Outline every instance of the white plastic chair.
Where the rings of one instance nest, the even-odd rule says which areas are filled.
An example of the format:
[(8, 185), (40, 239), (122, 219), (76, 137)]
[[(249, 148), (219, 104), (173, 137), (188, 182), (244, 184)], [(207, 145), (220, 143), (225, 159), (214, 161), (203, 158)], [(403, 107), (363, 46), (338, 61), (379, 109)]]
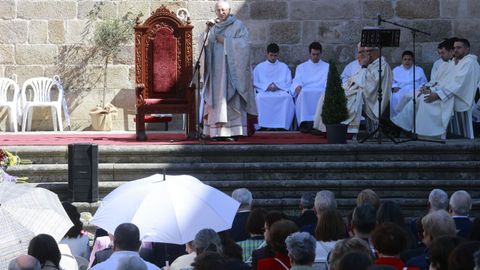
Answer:
[[(17, 133), (18, 129), (18, 112), (19, 112), (18, 108), (19, 94), (20, 94), (19, 87), (15, 81), (11, 79), (7, 78), (0, 78), (0, 107), (6, 107), (9, 113), (10, 129)], [(10, 101), (9, 99), (10, 96)]]
[[(56, 131), (58, 126), (58, 131), (63, 131), (62, 116), (62, 111), (63, 89), (56, 87), (55, 81), (51, 78), (43, 77), (35, 77), (27, 80), (23, 85), (21, 93), (23, 108), (22, 131), (31, 130), (33, 107), (50, 107), (51, 111), (54, 130)], [(56, 99), (52, 99), (52, 92), (56, 89), (58, 92)], [(28, 127), (27, 124), (27, 119), (28, 121)]]
[(466, 111), (462, 112), (454, 112), (454, 113), (450, 121), (450, 133), (458, 135), (461, 135), (469, 139), (474, 139), (473, 122), (472, 115), (472, 111), (474, 107), (473, 105), (472, 108)]

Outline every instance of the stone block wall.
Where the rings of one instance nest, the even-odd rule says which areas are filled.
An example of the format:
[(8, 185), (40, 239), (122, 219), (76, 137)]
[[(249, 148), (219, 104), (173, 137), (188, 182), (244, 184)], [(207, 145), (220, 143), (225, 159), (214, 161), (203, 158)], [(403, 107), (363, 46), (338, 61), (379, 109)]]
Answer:
[[(336, 61), (340, 69), (353, 59), (355, 46), (359, 40), (362, 27), (376, 25), (376, 17), (379, 13), (385, 19), (432, 33), (428, 36), (419, 34), (416, 40), (417, 63), (429, 74), (432, 62), (437, 59), (436, 45), (443, 38), (453, 36), (466, 37), (472, 42), (472, 54), (480, 54), (480, 32), (476, 29), (480, 23), (480, 1), (475, 0), (308, 0), (244, 0), (231, 2), (234, 13), (247, 24), (250, 31), (252, 48), (251, 57), (253, 65), (263, 61), (266, 44), (276, 42), (281, 46), (280, 57), (294, 72), (295, 66), (308, 58), (308, 44), (316, 40), (321, 42), (324, 47), (323, 59)], [(89, 0), (0, 0), (0, 76), (9, 77), (16, 73), (20, 86), (26, 79), (37, 76), (52, 76), (59, 73), (65, 85), (73, 130), (88, 130), (90, 126), (89, 110), (101, 102), (103, 83), (103, 60), (92, 52), (90, 42), (82, 35), (87, 19), (87, 15), (97, 1)], [(114, 123), (114, 130), (134, 130), (134, 74), (133, 43), (126, 45), (109, 65), (107, 75), (107, 99), (120, 109)], [(214, 18), (214, 0), (107, 0), (101, 17), (121, 16), (127, 12), (149, 14), (163, 4), (173, 10), (186, 7), (190, 13), (196, 35), (203, 29), (205, 20)], [(399, 65), (401, 51), (412, 48), (410, 31), (401, 30), (401, 47), (384, 49), (385, 56), (392, 66)], [(33, 130), (50, 130), (52, 125), (48, 110), (36, 113)], [(5, 131), (7, 116), (5, 110), (0, 108), (0, 130)], [(178, 122), (173, 128), (182, 128)]]

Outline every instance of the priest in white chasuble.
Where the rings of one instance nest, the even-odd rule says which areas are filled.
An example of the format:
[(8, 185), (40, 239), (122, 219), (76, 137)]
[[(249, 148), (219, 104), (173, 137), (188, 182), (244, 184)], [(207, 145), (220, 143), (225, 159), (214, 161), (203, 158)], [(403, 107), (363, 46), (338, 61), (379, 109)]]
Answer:
[(245, 25), (234, 16), (230, 14), (230, 6), (227, 1), (216, 1), (215, 12), (217, 17), (216, 22), (212, 22), (212, 26), (206, 28), (208, 38), (205, 49), (205, 65), (203, 97), (204, 102), (203, 123), (203, 134), (213, 139), (224, 140), (233, 140), (237, 136), (247, 136), (247, 114), (257, 115), (251, 76), (249, 34)]
[[(418, 89), (427, 83), (427, 79), (424, 72), (422, 68), (418, 66), (413, 67), (414, 56), (414, 52), (406, 50), (402, 54), (401, 65), (394, 68), (393, 71), (393, 75), (392, 94), (390, 102), (390, 117), (394, 117), (402, 108), (396, 108), (402, 98), (405, 96), (412, 98), (413, 94), (413, 88)], [(415, 69), (415, 84), (413, 79), (413, 74)]]
[(290, 88), (292, 81), (291, 71), (286, 64), (278, 60), (279, 47), (276, 43), (272, 43), (267, 46), (267, 58), (264, 62), (260, 63), (254, 68), (253, 75), (253, 82), (256, 93), (256, 99), (258, 114), (258, 125), (263, 128), (273, 128), (289, 130), (293, 120), (295, 108), (292, 95), (290, 93)]
[[(474, 96), (480, 80), (480, 68), (477, 57), (469, 53), (470, 51), (470, 44), (468, 40), (464, 39), (458, 39), (454, 44), (454, 60), (444, 63), (439, 67), (439, 71), (449, 74), (435, 84), (422, 88), (418, 98), (416, 118), (416, 131), (418, 135), (429, 137), (439, 137), (445, 134), (450, 119), (454, 111), (462, 112), (471, 109), (474, 100)], [(392, 119), (396, 125), (408, 131), (413, 130), (413, 104), (407, 104), (402, 112)], [(441, 70), (442, 68), (447, 70)]]
[(297, 122), (301, 129), (301, 131), (307, 131), (312, 129), (314, 119), (318, 101), (325, 91), (326, 83), (328, 76), (329, 64), (321, 60), (322, 48), (321, 44), (318, 42), (312, 42), (309, 46), (310, 59), (303, 63), (297, 66), (291, 89), (292, 94), (296, 97), (295, 102), (295, 110)]
[[(380, 114), (383, 114), (389, 103), (391, 94), (392, 78), (392, 71), (389, 65), (383, 56), (381, 59), (382, 78), (379, 77), (380, 56), (378, 48), (366, 47), (365, 53), (361, 58), (361, 69), (351, 76), (343, 86), (347, 100), (347, 107), (349, 114), (348, 119), (341, 123), (348, 124), (348, 133), (358, 133), (362, 111), (364, 112), (366, 117), (373, 121), (378, 122), (381, 115), (378, 114), (379, 103), (378, 98), (378, 90), (381, 85), (382, 91), (382, 97), (381, 110)], [(321, 117), (323, 103), (322, 101), (317, 109), (314, 127), (325, 133), (326, 129)]]
[(349, 63), (344, 69), (341, 74), (342, 84), (345, 84), (351, 76), (352, 76), (361, 68), (360, 61), (362, 56), (365, 52), (364, 49), (366, 48), (359, 46), (362, 44), (358, 43), (356, 51), (356, 59)]

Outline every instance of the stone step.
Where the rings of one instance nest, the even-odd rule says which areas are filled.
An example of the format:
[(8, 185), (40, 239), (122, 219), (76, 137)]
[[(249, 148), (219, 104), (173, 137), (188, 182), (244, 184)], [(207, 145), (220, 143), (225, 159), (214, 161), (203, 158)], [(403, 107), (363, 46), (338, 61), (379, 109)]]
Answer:
[[(231, 194), (232, 190), (241, 187), (245, 187), (252, 191), (255, 201), (255, 205), (270, 209), (276, 209), (288, 212), (293, 212), (298, 209), (299, 199), (302, 193), (307, 191), (312, 192), (316, 192), (325, 189), (333, 191), (339, 201), (339, 208), (345, 210), (349, 210), (353, 208), (355, 204), (355, 199), (359, 191), (366, 188), (372, 188), (384, 200), (393, 200), (400, 204), (409, 216), (415, 216), (426, 209), (428, 195), (432, 188), (439, 188), (443, 189), (450, 194), (459, 189), (463, 189), (468, 190), (474, 199), (473, 213), (480, 212), (480, 188), (480, 181), (476, 180), (447, 180), (441, 179), (439, 180), (287, 180), (265, 181), (250, 180), (234, 181), (204, 181), (205, 183), (221, 190), (227, 194)], [(70, 200), (67, 182), (50, 182), (48, 183), (38, 183), (37, 186), (49, 189), (58, 194), (61, 200)], [(120, 181), (100, 181), (99, 186), (100, 199), (117, 187), (126, 182)]]
[[(254, 163), (248, 162), (226, 163), (105, 163), (99, 164), (99, 181), (126, 181), (133, 180), (164, 172), (174, 175), (186, 174), (194, 176), (201, 180), (217, 181), (234, 180), (265, 180), (288, 179), (304, 180), (321, 179), (327, 180), (346, 179), (367, 179), (371, 180), (394, 179), (413, 179), (417, 180), (440, 179), (480, 179), (480, 161), (459, 161), (455, 162), (447, 161), (399, 161), (393, 162), (371, 161), (357, 161), (353, 162), (260, 162)], [(7, 170), (12, 175), (29, 177), (31, 183), (58, 181), (68, 181), (68, 164), (32, 164), (11, 167)]]
[[(333, 161), (446, 161), (480, 161), (480, 144), (475, 141), (453, 141), (445, 145), (418, 143), (396, 145), (388, 144), (380, 144), (314, 145), (149, 145), (127, 146), (99, 145), (99, 163), (196, 163), (200, 162), (207, 163), (227, 163), (240, 161), (247, 162), (310, 162)], [(11, 146), (6, 149), (18, 154), (21, 158), (30, 160), (36, 164), (68, 164), (68, 146)]]
[[(261, 207), (268, 210), (273, 210), (282, 211), (290, 215), (298, 215), (299, 203), (299, 198), (269, 199), (255, 198), (254, 200), (253, 207)], [(400, 204), (406, 217), (413, 217), (419, 215), (427, 210), (426, 201), (420, 201), (416, 199), (406, 198), (399, 198), (394, 197), (386, 199), (382, 199), (382, 201), (391, 200)], [(338, 209), (345, 215), (355, 207), (356, 203), (355, 198), (337, 198)], [(76, 205), (80, 212), (88, 212), (94, 215), (100, 204), (99, 202), (90, 203), (82, 202), (75, 202), (74, 205)]]
[[(252, 191), (256, 198), (282, 198), (291, 197), (298, 198), (303, 192), (310, 191), (318, 191), (324, 189), (333, 190), (339, 197), (355, 197), (360, 190), (368, 188), (374, 189), (382, 198), (391, 197), (416, 198), (429, 193), (433, 187), (440, 188), (448, 192), (457, 190), (461, 188), (469, 191), (474, 198), (480, 197), (480, 180), (347, 180), (343, 180), (274, 180), (260, 181), (256, 180), (228, 181), (202, 181), (206, 184), (221, 190), (228, 194), (235, 189), (245, 187)], [(33, 184), (51, 190), (59, 194), (68, 193), (68, 182), (43, 182)], [(99, 188), (100, 197), (102, 198), (114, 189), (128, 181), (100, 181)]]

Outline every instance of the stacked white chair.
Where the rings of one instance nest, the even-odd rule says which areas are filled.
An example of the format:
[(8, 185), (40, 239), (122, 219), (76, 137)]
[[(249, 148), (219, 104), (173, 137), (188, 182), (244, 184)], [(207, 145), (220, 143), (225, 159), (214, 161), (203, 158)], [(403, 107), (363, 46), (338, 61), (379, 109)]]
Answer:
[[(21, 93), (23, 109), (22, 131), (31, 130), (33, 111), (34, 107), (51, 107), (52, 118), (54, 130), (63, 131), (62, 116), (62, 103), (64, 94), (63, 89), (56, 86), (54, 79), (46, 77), (37, 77), (26, 80), (23, 85)], [(52, 98), (53, 93), (56, 89), (58, 91), (56, 99)]]
[(472, 108), (466, 111), (462, 112), (454, 112), (454, 113), (450, 121), (450, 132), (453, 134), (464, 136), (466, 138), (470, 139), (474, 139), (473, 122), (472, 115), (473, 105)]
[(0, 78), (0, 107), (6, 107), (9, 113), (10, 130), (17, 132), (18, 130), (18, 113), (20, 112), (19, 107), (19, 93), (20, 95), (19, 87), (15, 81), (11, 79), (7, 78)]

